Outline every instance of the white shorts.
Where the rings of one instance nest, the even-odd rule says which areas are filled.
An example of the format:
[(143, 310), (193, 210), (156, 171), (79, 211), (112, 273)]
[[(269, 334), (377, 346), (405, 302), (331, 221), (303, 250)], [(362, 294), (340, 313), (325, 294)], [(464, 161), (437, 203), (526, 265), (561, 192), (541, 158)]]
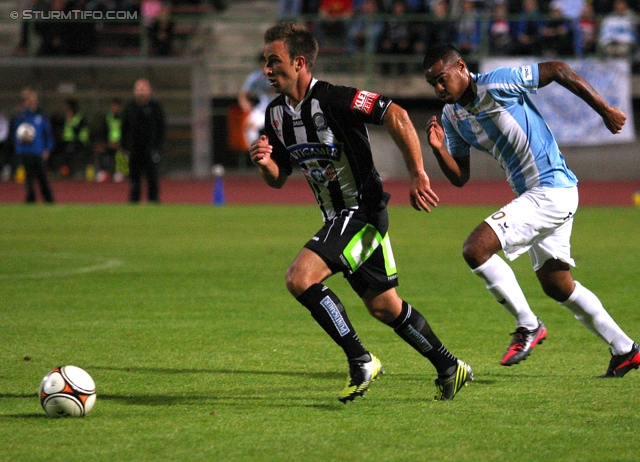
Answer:
[(573, 221), (573, 217), (578, 207), (578, 192), (577, 187), (564, 188), (548, 188), (536, 187), (526, 192), (490, 216), (484, 221), (493, 229), (501, 243), (505, 256), (510, 260), (514, 260), (525, 252), (529, 252), (534, 271), (539, 270), (548, 259), (557, 259), (575, 267), (575, 263), (570, 254), (570, 240)]

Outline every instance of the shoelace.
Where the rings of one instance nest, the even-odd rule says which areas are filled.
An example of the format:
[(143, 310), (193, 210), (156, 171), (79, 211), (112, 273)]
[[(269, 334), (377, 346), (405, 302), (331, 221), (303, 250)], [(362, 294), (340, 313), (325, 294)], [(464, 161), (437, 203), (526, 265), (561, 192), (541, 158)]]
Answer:
[(518, 328), (516, 331), (511, 333), (514, 337), (513, 337), (511, 345), (516, 347), (518, 350), (522, 350), (525, 346), (527, 341), (527, 336), (531, 331), (524, 328)]

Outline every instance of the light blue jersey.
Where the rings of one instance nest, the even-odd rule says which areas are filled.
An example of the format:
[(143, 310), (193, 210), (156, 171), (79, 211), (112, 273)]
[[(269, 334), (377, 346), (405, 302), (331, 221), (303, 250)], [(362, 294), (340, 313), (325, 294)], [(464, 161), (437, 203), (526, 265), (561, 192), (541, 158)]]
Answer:
[(535, 187), (562, 188), (575, 186), (578, 180), (567, 166), (553, 135), (545, 121), (526, 93), (537, 93), (539, 80), (538, 65), (534, 64), (515, 68), (500, 68), (485, 74), (472, 75), (477, 85), (477, 96), (474, 102), (464, 107), (458, 104), (448, 104), (444, 107), (442, 120), (449, 152), (455, 157), (470, 156), (470, 146), (487, 153), (496, 159), (507, 174), (507, 178), (516, 196)]

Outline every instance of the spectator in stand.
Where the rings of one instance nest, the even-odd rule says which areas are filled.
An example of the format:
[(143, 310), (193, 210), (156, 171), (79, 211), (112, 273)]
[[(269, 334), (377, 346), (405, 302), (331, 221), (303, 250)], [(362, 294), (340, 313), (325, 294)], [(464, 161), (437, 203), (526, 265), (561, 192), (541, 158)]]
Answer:
[(414, 13), (423, 14), (429, 12), (429, 6), (430, 0), (406, 0), (407, 10), (410, 13)]
[(538, 55), (541, 49), (540, 28), (544, 19), (539, 9), (537, 0), (524, 0), (522, 13), (519, 15), (519, 19), (514, 23), (514, 40), (512, 52), (517, 55)]
[(164, 5), (161, 0), (142, 0), (140, 7), (140, 11), (142, 18), (142, 23), (147, 29), (151, 28), (156, 18), (160, 15)]
[(637, 30), (637, 17), (629, 7), (626, 0), (615, 0), (613, 12), (605, 16), (601, 23), (598, 41), (598, 49), (603, 55), (611, 57), (628, 57), (633, 55), (638, 47)]
[(596, 51), (599, 26), (598, 21), (595, 16), (593, 5), (589, 2), (585, 4), (579, 19), (579, 35), (580, 33), (579, 41), (583, 55), (593, 55)]
[[(17, 55), (23, 55), (28, 52), (31, 44), (33, 29), (31, 29), (31, 25), (36, 24), (31, 20), (22, 19), (21, 26), (20, 41), (14, 53)], [(17, 11), (22, 11), (29, 9), (36, 11), (43, 10), (43, 0), (19, 0)]]
[(152, 54), (159, 56), (169, 56), (173, 54), (173, 45), (175, 24), (171, 18), (171, 5), (164, 5), (159, 13), (153, 21), (149, 31), (151, 50)]
[(512, 50), (512, 23), (507, 18), (507, 6), (503, 3), (495, 3), (492, 18), (489, 24), (488, 29), (489, 52), (491, 55), (502, 56), (511, 54)]
[(551, 8), (551, 6), (554, 2), (558, 8), (560, 8), (564, 16), (570, 20), (574, 21), (578, 19), (583, 11), (584, 7), (587, 3), (591, 4), (592, 0), (552, 0), (549, 4), (549, 11)]
[(320, 47), (332, 47), (341, 48), (345, 46), (346, 42), (348, 26), (353, 13), (353, 0), (320, 0), (319, 5), (318, 14), (320, 19), (317, 24), (316, 34)]
[(304, 0), (279, 0), (278, 15), (279, 20), (296, 18), (303, 13)]
[(353, 5), (354, 9), (353, 19), (349, 25), (347, 36), (347, 53), (353, 53), (363, 51), (374, 52), (378, 49), (379, 41), (384, 29), (384, 21), (376, 20), (375, 17), (379, 12), (379, 7), (376, 0), (355, 0)]
[(540, 26), (540, 39), (542, 47), (542, 56), (549, 57), (566, 56), (570, 56), (574, 54), (573, 37), (573, 33), (570, 20), (565, 16), (561, 8), (559, 0), (555, 0), (550, 3), (549, 19), (545, 20)]
[(592, 0), (588, 3), (591, 3), (593, 7), (596, 17), (605, 15), (610, 14), (613, 10), (613, 0)]
[(431, 20), (426, 23), (421, 33), (420, 44), (414, 48), (417, 53), (423, 54), (425, 50), (435, 45), (440, 44), (455, 43), (457, 34), (455, 21), (450, 18), (448, 4), (446, 0), (437, 0), (433, 5), (433, 14), (436, 20)]
[[(409, 16), (406, 9), (406, 4), (405, 0), (394, 0), (392, 8), (392, 18), (384, 22), (383, 30), (381, 34), (378, 49), (378, 53), (389, 56), (392, 60), (382, 59), (380, 70), (383, 75), (391, 75), (395, 69), (400, 76), (406, 74), (407, 66), (405, 59), (401, 57), (412, 54), (413, 48), (414, 38), (411, 33), (411, 26), (408, 20)], [(400, 61), (393, 61), (400, 56)]]
[(479, 15), (476, 9), (476, 2), (473, 0), (464, 0), (462, 4), (462, 12), (457, 23), (457, 38), (456, 42), (459, 50), (463, 56), (476, 53), (480, 45), (481, 35), (481, 24)]
[[(92, 20), (83, 20), (79, 19), (75, 21), (64, 23), (63, 38), (63, 54), (72, 56), (89, 55), (93, 53), (97, 45), (98, 36), (97, 38), (96, 22)], [(88, 0), (68, 0), (63, 10), (75, 17), (74, 11), (91, 11), (94, 6), (89, 4)]]
[[(66, 54), (65, 46), (68, 23), (61, 21), (37, 21), (35, 24), (35, 29), (40, 38), (40, 45), (37, 54), (43, 56), (49, 56), (62, 55)], [(51, 0), (51, 2), (43, 2), (37, 7), (46, 12), (63, 12), (65, 8), (65, 0)]]

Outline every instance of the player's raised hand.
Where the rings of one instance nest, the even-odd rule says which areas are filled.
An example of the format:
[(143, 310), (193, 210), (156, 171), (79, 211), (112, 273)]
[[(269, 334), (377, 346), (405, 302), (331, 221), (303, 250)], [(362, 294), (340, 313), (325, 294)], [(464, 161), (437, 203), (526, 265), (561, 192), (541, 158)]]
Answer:
[(251, 144), (249, 149), (250, 157), (252, 161), (255, 165), (262, 166), (266, 166), (271, 159), (272, 147), (269, 143), (267, 136), (263, 135)]
[(444, 131), (438, 122), (436, 116), (432, 116), (428, 121), (426, 129), (428, 137), (428, 141), (432, 149), (438, 150), (442, 148), (444, 142), (445, 136)]
[(427, 213), (431, 211), (431, 207), (437, 207), (439, 199), (435, 192), (430, 188), (430, 181), (426, 173), (424, 171), (416, 177), (412, 178), (410, 193), (410, 201), (413, 208), (419, 211), (424, 209)]
[(626, 116), (623, 111), (617, 108), (613, 107), (609, 107), (608, 109), (602, 116), (604, 122), (606, 127), (614, 134), (620, 133), (622, 128), (626, 121)]

